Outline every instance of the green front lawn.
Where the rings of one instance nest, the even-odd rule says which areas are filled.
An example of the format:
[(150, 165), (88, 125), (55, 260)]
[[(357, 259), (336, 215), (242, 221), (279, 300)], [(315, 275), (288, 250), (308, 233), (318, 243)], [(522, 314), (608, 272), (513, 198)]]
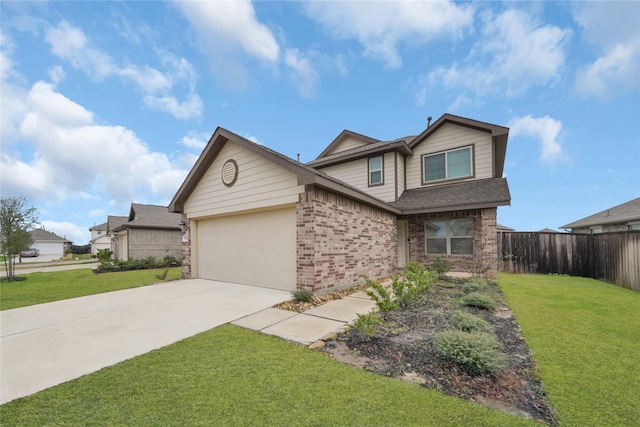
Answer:
[[(165, 269), (142, 270), (95, 274), (89, 268), (52, 272), (33, 273), (21, 275), (18, 271), (18, 275), (28, 278), (24, 281), (0, 282), (0, 310), (15, 308), (89, 295), (142, 286), (158, 282), (156, 276), (163, 273)], [(181, 277), (181, 267), (170, 268), (166, 280), (177, 279)]]
[(323, 354), (280, 339), (229, 325), (225, 325), (175, 344), (81, 378), (0, 406), (0, 422), (3, 426), (84, 425), (171, 426), (488, 426), (536, 426), (534, 423), (430, 390), (384, 377), (334, 361)]
[[(498, 426), (541, 425), (430, 390), (383, 377), (334, 361), (323, 354), (279, 339), (228, 325), (224, 325), (180, 342), (0, 407), (0, 424), (10, 426), (71, 425), (305, 425), (376, 426), (380, 425), (461, 426)], [(591, 279), (563, 277), (501, 274), (499, 281), (538, 363), (539, 372), (562, 426), (609, 426), (636, 425), (639, 419), (640, 361), (637, 348), (640, 342), (640, 294)]]
[(640, 419), (640, 293), (591, 279), (585, 278), (532, 275), (501, 274), (499, 283), (522, 329), (526, 340), (533, 352), (544, 384), (562, 425), (581, 426), (609, 426), (638, 425)]

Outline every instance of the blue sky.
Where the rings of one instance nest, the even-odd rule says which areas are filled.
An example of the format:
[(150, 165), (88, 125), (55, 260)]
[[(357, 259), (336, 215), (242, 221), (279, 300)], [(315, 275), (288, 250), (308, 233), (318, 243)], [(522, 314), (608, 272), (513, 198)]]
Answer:
[(512, 196), (512, 205), (498, 210), (498, 222), (521, 231), (555, 228), (640, 196), (640, 2), (328, 2), (1, 2), (1, 195), (25, 197), (37, 210), (44, 227), (79, 244), (89, 243), (89, 227), (106, 221), (107, 215), (128, 215), (131, 202), (167, 205), (218, 125), (300, 160), (313, 160), (344, 128), (384, 141), (422, 132), (428, 118), (449, 113), (510, 127), (505, 169)]

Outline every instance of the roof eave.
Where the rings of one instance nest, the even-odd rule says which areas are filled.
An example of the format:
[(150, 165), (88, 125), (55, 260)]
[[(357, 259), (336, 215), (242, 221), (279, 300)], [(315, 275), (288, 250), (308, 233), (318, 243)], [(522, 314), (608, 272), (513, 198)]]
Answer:
[(336, 158), (325, 160), (315, 160), (307, 163), (307, 166), (315, 168), (325, 167), (338, 164), (344, 163), (361, 158), (369, 157), (376, 154), (383, 154), (392, 151), (397, 151), (406, 156), (410, 155), (414, 152), (409, 147), (407, 143), (403, 141), (397, 141), (378, 147), (349, 154)]
[(404, 209), (401, 210), (401, 215), (410, 215), (430, 213), (443, 212), (459, 211), (466, 210), (479, 209), (492, 208), (502, 206), (510, 206), (510, 200), (502, 200), (504, 201), (499, 201), (476, 204), (461, 205), (441, 206), (430, 208)]

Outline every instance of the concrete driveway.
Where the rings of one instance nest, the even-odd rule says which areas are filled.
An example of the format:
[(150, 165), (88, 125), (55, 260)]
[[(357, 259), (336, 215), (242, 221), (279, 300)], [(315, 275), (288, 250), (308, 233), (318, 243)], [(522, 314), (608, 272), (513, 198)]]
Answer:
[(96, 371), (100, 369), (165, 346), (228, 322), (236, 320), (291, 298), (290, 292), (200, 279), (183, 280), (20, 308), (0, 311), (0, 404), (16, 399)]

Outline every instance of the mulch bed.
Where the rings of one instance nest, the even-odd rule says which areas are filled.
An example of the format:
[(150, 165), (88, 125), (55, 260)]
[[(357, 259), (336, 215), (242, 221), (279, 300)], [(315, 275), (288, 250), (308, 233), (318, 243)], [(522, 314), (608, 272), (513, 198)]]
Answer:
[[(550, 425), (557, 425), (557, 419), (538, 375), (535, 363), (517, 324), (495, 284), (491, 289), (501, 306), (493, 312), (469, 307), (461, 307), (457, 300), (463, 295), (460, 282), (448, 281), (434, 285), (431, 292), (419, 300), (386, 315), (384, 324), (379, 326), (375, 335), (366, 341), (355, 327), (327, 342), (320, 350), (341, 362), (351, 364), (381, 375), (407, 381), (457, 397)], [(441, 356), (435, 345), (435, 334), (453, 328), (452, 312), (457, 309), (462, 309), (484, 319), (493, 327), (495, 334), (503, 346), (504, 353), (508, 355), (508, 363), (506, 367), (490, 374), (474, 375)], [(304, 307), (291, 301), (279, 305), (279, 308), (302, 311), (343, 296), (340, 292), (321, 297)]]

